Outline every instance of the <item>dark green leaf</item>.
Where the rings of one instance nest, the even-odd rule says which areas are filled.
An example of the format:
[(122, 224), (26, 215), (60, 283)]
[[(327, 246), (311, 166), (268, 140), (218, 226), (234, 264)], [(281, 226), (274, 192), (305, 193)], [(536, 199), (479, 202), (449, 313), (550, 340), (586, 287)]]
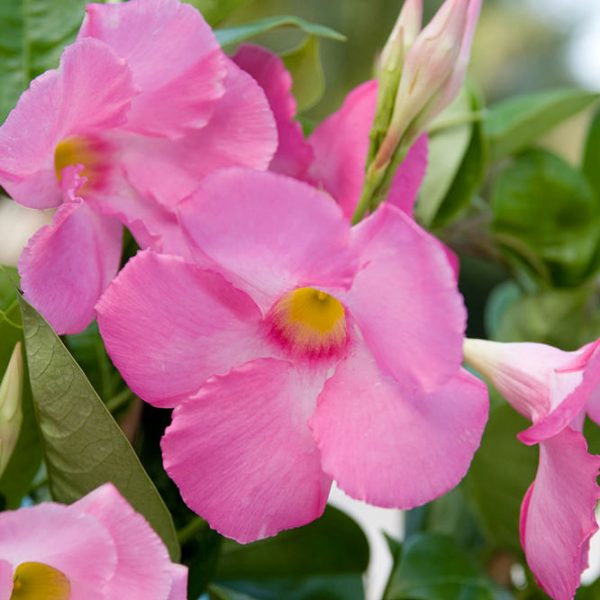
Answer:
[(123, 433), (108, 411), (79, 367), (60, 340), (40, 315), (20, 297), (19, 299), (24, 327), (26, 352), (35, 407), (43, 442), (44, 454), (52, 496), (59, 502), (71, 503), (106, 482), (112, 481), (134, 508), (146, 518), (165, 542), (173, 559), (178, 560), (179, 548), (174, 527), (169, 512)]
[[(472, 131), (470, 141), (459, 168), (446, 195), (439, 206), (432, 223), (432, 227), (441, 227), (446, 225), (455, 218), (462, 211), (469, 207), (484, 178), (488, 147), (481, 121), (475, 121), (472, 125)], [(471, 108), (474, 113), (482, 110), (483, 106), (481, 95), (473, 90), (470, 90)]]
[(582, 170), (587, 179), (599, 199), (600, 197), (600, 111), (595, 114), (590, 127), (586, 140), (584, 151)]
[(277, 537), (242, 546), (228, 540), (224, 541), (215, 579), (223, 586), (261, 599), (284, 598), (291, 600), (304, 600), (322, 598), (346, 600), (360, 600), (363, 596), (361, 577), (368, 564), (369, 553), (367, 540), (363, 532), (351, 518), (332, 507), (328, 507), (323, 518), (302, 528), (281, 533)]
[(31, 79), (48, 69), (58, 66), (59, 56), (64, 46), (73, 40), (82, 21), (87, 0), (1, 0), (0, 5), (0, 73), (2, 73), (2, 84), (0, 88), (0, 122), (14, 106), (19, 96), (27, 87)]
[(238, 9), (250, 3), (253, 0), (185, 0), (200, 10), (206, 20), (211, 26), (215, 26), (235, 12)]
[(302, 44), (282, 56), (285, 66), (292, 76), (293, 85), (292, 91), (298, 106), (298, 111), (304, 111), (315, 105), (323, 96), (325, 89), (325, 76), (321, 60), (319, 38), (312, 35), (307, 37)]
[(600, 230), (600, 204), (582, 174), (557, 156), (547, 151), (537, 149), (527, 151), (501, 172), (494, 184), (492, 192), (493, 232), (510, 260), (530, 270), (538, 280), (558, 286), (577, 285), (595, 269), (596, 252)]
[(526, 491), (534, 479), (537, 467), (537, 450), (522, 444), (516, 438), (517, 433), (527, 428), (529, 423), (504, 402), (499, 402), (491, 411), (489, 421), (484, 434), (481, 446), (476, 454), (466, 479), (466, 490), (472, 499), (483, 524), (492, 548), (507, 551), (520, 555), (521, 551), (519, 536), (519, 518), (521, 502)]
[(384, 600), (493, 600), (497, 597), (494, 585), (488, 580), (480, 566), (450, 538), (436, 534), (420, 534), (411, 538), (404, 543), (398, 556), (384, 596)]
[(485, 124), (485, 132), (490, 141), (492, 158), (496, 160), (518, 152), (536, 140), (561, 122), (590, 106), (600, 98), (599, 94), (579, 89), (565, 89), (536, 93), (507, 100), (491, 107)]
[(223, 46), (232, 46), (269, 31), (281, 28), (295, 28), (300, 30), (309, 35), (341, 41), (346, 40), (345, 36), (328, 27), (310, 22), (294, 16), (277, 16), (254, 21), (233, 27), (216, 30), (215, 34), (219, 42)]
[(574, 600), (598, 600), (600, 597), (600, 580), (596, 580), (592, 585), (588, 586), (583, 586), (578, 590)]

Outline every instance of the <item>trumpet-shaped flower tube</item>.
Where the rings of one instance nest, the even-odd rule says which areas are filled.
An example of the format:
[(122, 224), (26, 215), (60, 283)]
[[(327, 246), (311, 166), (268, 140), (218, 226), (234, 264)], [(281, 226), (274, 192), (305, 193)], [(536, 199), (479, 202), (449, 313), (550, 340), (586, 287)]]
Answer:
[(332, 478), (353, 497), (383, 506), (409, 508), (427, 502), (455, 486), (465, 474), (487, 419), (486, 387), (460, 368), (465, 313), (451, 266), (441, 246), (398, 208), (387, 205), (353, 229), (338, 205), (309, 185), (281, 175), (233, 168), (207, 177), (196, 192), (181, 205), (180, 218), (197, 262), (147, 251), (135, 257), (109, 287), (97, 306), (100, 330), (110, 356), (133, 390), (142, 398), (158, 407), (174, 407), (173, 420), (162, 441), (164, 464), (188, 505), (220, 532), (245, 543), (312, 521), (323, 512)]
[(0, 513), (0, 599), (93, 600), (109, 600), (120, 598), (135, 600), (186, 600), (187, 567), (171, 563), (165, 546), (143, 517), (134, 511), (111, 484), (106, 484), (70, 506), (46, 503), (33, 507)]
[(600, 466), (600, 457), (589, 454), (581, 430), (585, 413), (597, 419), (597, 400), (600, 387), (600, 354), (597, 341), (574, 352), (565, 352), (543, 344), (527, 343), (504, 344), (480, 340), (467, 340), (465, 344), (465, 359), (488, 378), (517, 411), (532, 420), (533, 425), (518, 436), (525, 444), (539, 444), (539, 465), (535, 480), (524, 498), (521, 513), (521, 539), (528, 563), (542, 588), (555, 600), (572, 600), (579, 585), (581, 572), (587, 567), (590, 537), (599, 529), (594, 512), (600, 491), (596, 481)]
[(265, 170), (276, 146), (276, 130), (266, 97), (256, 82), (226, 57), (198, 11), (178, 0), (133, 0), (125, 4), (90, 5), (77, 42), (65, 49), (58, 67), (34, 79), (0, 129), (0, 184), (16, 202), (34, 209), (57, 209), (52, 223), (32, 238), (19, 266), (27, 299), (44, 314), (59, 333), (80, 332), (93, 318), (93, 306), (119, 267), (122, 225), (129, 227), (141, 247), (176, 247), (185, 252), (185, 244), (179, 240), (175, 207), (212, 170), (236, 164)]

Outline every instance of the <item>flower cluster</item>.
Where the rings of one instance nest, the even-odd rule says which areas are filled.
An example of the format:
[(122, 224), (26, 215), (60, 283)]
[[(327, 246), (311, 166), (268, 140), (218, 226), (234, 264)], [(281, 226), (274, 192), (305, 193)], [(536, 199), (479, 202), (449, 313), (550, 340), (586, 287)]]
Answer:
[[(290, 77), (280, 57), (263, 48), (245, 43), (229, 58), (198, 11), (178, 0), (132, 0), (122, 4), (90, 5), (76, 41), (64, 50), (59, 67), (36, 78), (0, 129), (0, 184), (16, 202), (32, 208), (54, 210), (52, 222), (32, 236), (18, 264), (24, 296), (60, 334), (79, 333), (96, 318), (109, 356), (132, 391), (150, 405), (174, 410), (161, 444), (164, 466), (187, 505), (219, 532), (245, 544), (312, 521), (323, 514), (333, 480), (351, 497), (379, 506), (411, 509), (439, 497), (461, 482), (480, 443), (488, 415), (487, 386), (462, 367), (463, 358), (491, 380), (511, 405), (534, 423), (519, 439), (540, 446), (540, 470), (523, 502), (521, 535), (528, 562), (545, 590), (556, 600), (569, 600), (575, 593), (593, 532), (599, 458), (589, 455), (581, 430), (585, 413), (600, 421), (600, 367), (596, 343), (570, 354), (539, 345), (503, 345), (465, 339), (466, 313), (457, 285), (457, 262), (452, 252), (413, 220), (413, 207), (427, 167), (427, 125), (457, 94), (462, 85), (481, 0), (447, 0), (429, 25), (421, 31), (422, 2), (408, 0), (381, 58), (379, 81), (367, 81), (349, 93), (341, 108), (306, 137), (296, 117)], [(173, 565), (157, 535), (108, 484), (68, 507), (51, 504), (0, 514), (0, 597), (13, 598), (175, 600), (185, 597), (186, 569)], [(140, 251), (121, 268), (123, 228), (130, 230)]]

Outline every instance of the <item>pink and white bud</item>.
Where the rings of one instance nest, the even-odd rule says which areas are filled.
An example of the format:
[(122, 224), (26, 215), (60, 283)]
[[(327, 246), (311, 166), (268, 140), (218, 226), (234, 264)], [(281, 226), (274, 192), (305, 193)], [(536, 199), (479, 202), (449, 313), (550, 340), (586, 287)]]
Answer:
[(382, 167), (390, 160), (402, 138), (411, 126), (415, 135), (423, 129), (454, 99), (462, 84), (468, 62), (474, 30), (481, 7), (481, 0), (446, 0), (436, 15), (418, 36), (408, 51), (396, 97), (393, 115), (387, 135), (378, 153), (375, 167)]
[(394, 70), (401, 68), (407, 53), (421, 31), (423, 14), (423, 0), (405, 0), (401, 11), (393, 29), (382, 52), (380, 61), (381, 69)]

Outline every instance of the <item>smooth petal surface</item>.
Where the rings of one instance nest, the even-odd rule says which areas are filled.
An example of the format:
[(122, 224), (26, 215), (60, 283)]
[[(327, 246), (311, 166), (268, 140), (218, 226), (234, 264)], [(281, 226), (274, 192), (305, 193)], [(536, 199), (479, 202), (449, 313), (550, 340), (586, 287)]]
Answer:
[(39, 562), (57, 569), (68, 577), (71, 587), (70, 600), (106, 600), (105, 587), (113, 575), (117, 565), (117, 558), (114, 544), (108, 532), (95, 518), (66, 506), (46, 503), (34, 507), (0, 513), (0, 556), (16, 565), (26, 562)]
[(56, 144), (62, 139), (77, 135), (92, 134), (101, 130), (118, 126), (124, 122), (132, 99), (135, 94), (129, 68), (106, 44), (96, 40), (86, 39), (67, 47), (62, 56), (59, 70), (49, 71), (34, 80), (0, 129), (0, 183), (17, 202), (33, 208), (46, 208), (56, 206), (62, 201), (54, 167), (54, 152)]
[(117, 556), (117, 565), (114, 574), (105, 590), (105, 598), (126, 598), (130, 600), (144, 600), (155, 599), (166, 600), (171, 589), (172, 571), (170, 560), (165, 546), (146, 520), (127, 503), (112, 484), (105, 484), (75, 503), (73, 507), (98, 520), (112, 536)]
[(528, 563), (543, 590), (555, 600), (572, 600), (579, 584), (581, 572), (586, 568), (590, 537), (599, 529), (593, 512), (600, 494), (596, 481), (600, 464), (600, 457), (588, 455), (586, 441), (581, 434), (567, 428), (556, 436), (541, 443), (538, 470), (535, 481), (523, 501), (521, 517), (521, 539)]
[(223, 81), (226, 74), (225, 58), (211, 30), (198, 11), (188, 4), (177, 0), (133, 0), (122, 4), (90, 4), (78, 38), (93, 37), (106, 42), (125, 60), (132, 70), (135, 85), (142, 91), (133, 103), (126, 127), (131, 130), (152, 135), (178, 136), (184, 133), (186, 129), (204, 126), (210, 118), (217, 101), (224, 93)]
[(353, 229), (353, 248), (359, 256), (359, 269), (346, 299), (347, 304), (362, 333), (367, 344), (379, 362), (409, 389), (430, 391), (449, 380), (458, 370), (462, 362), (462, 348), (466, 316), (461, 296), (457, 289), (455, 275), (442, 246), (403, 212), (394, 207), (383, 205), (375, 213)]
[(179, 257), (158, 255), (147, 251), (139, 254), (129, 262), (105, 292), (97, 306), (99, 327), (109, 355), (133, 391), (147, 402), (162, 407), (174, 407), (180, 400), (195, 394), (205, 380), (212, 375), (226, 373), (232, 368), (263, 354), (265, 342), (260, 332), (261, 315), (257, 307), (247, 295), (236, 289), (219, 275), (187, 263)]
[(94, 306), (109, 283), (117, 273), (120, 261), (122, 228), (116, 220), (97, 215), (82, 201), (74, 201), (63, 204), (55, 214), (51, 224), (43, 227), (30, 239), (20, 258), (19, 269), (24, 296), (49, 322), (59, 334), (79, 333), (94, 319)]
[(234, 285), (248, 292), (265, 313), (282, 293), (295, 287), (310, 286), (348, 286), (353, 274), (354, 262), (348, 248), (350, 229), (339, 209), (329, 197), (306, 184), (274, 173), (252, 171), (245, 169), (231, 169), (214, 174), (205, 180), (193, 196), (183, 203), (180, 210), (181, 223), (197, 253), (208, 257), (225, 272)]
[(488, 413), (487, 387), (462, 369), (445, 385), (430, 394), (415, 393), (383, 371), (366, 347), (359, 345), (351, 356), (339, 365), (333, 377), (327, 381), (310, 424), (321, 453), (323, 469), (352, 497), (378, 506), (410, 509), (430, 501), (455, 487), (465, 475), (482, 436)]
[(0, 600), (10, 600), (13, 588), (13, 567), (8, 561), (4, 560), (0, 560)]
[(265, 95), (253, 78), (227, 59), (227, 75), (224, 82), (225, 94), (217, 104), (209, 122), (205, 127), (192, 131), (177, 140), (151, 139), (139, 136), (129, 136), (121, 140), (120, 157), (129, 181), (143, 196), (152, 196), (166, 207), (173, 209), (197, 188), (200, 181), (215, 170), (235, 166), (244, 166), (259, 170), (267, 169), (277, 146), (277, 132), (274, 118)]
[(292, 79), (283, 62), (279, 56), (265, 48), (250, 44), (242, 44), (232, 59), (242, 69), (254, 78), (264, 91), (276, 121), (279, 141), (278, 147), (270, 166), (270, 170), (299, 179), (305, 179), (309, 167), (313, 159), (313, 152), (311, 146), (305, 139), (301, 126), (295, 119), (297, 106), (291, 91), (292, 87)]
[[(352, 216), (359, 199), (365, 175), (365, 166), (369, 144), (369, 136), (375, 113), (377, 98), (377, 81), (370, 81), (361, 85), (350, 92), (339, 111), (330, 116), (315, 130), (310, 139), (315, 158), (310, 171), (310, 176), (316, 185), (320, 185), (336, 199), (349, 220)], [(396, 174), (389, 198), (392, 203), (410, 214), (427, 167), (427, 139), (424, 135), (413, 146)]]
[(171, 567), (171, 589), (167, 600), (187, 600), (188, 574), (188, 568), (182, 565), (172, 564)]
[(324, 510), (331, 482), (321, 471), (319, 454), (307, 424), (323, 379), (312, 374), (302, 377), (290, 363), (273, 359), (263, 359), (248, 363), (224, 376), (211, 379), (195, 397), (178, 406), (174, 411), (172, 424), (167, 430), (162, 442), (164, 465), (171, 478), (176, 482), (186, 503), (220, 533), (244, 543), (274, 535), (282, 530), (303, 525), (319, 517)]

